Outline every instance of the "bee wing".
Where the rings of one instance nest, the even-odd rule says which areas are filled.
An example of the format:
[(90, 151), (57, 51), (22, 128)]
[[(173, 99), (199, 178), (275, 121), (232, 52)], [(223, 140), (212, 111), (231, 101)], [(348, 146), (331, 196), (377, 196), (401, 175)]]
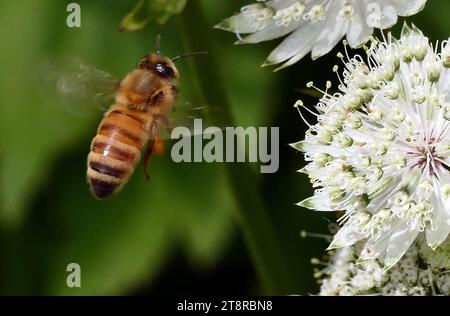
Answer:
[[(224, 129), (226, 125), (223, 119), (224, 117), (224, 110), (218, 107), (208, 106), (195, 106), (188, 102), (181, 104), (174, 107), (172, 112), (168, 116), (168, 121), (171, 128), (180, 127), (184, 127), (188, 129), (192, 136), (203, 135), (206, 128), (211, 127), (216, 127), (222, 130)], [(166, 133), (162, 133), (162, 138), (170, 138), (170, 136)], [(199, 124), (199, 120), (201, 120), (201, 127)]]
[(62, 107), (66, 111), (75, 115), (86, 115), (99, 110), (104, 110), (113, 103), (115, 92), (121, 82), (107, 72), (100, 70), (93, 66), (84, 63), (76, 59), (70, 59), (63, 62), (48, 62), (43, 65), (41, 72), (42, 82), (46, 85), (45, 90), (55, 104)]

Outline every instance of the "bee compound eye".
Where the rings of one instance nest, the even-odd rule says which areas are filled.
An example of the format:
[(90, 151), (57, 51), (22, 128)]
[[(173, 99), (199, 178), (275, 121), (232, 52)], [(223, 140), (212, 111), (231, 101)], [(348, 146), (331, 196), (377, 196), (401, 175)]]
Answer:
[(169, 66), (159, 63), (155, 65), (155, 68), (158, 73), (165, 77), (172, 78), (176, 77), (175, 76), (174, 70)]

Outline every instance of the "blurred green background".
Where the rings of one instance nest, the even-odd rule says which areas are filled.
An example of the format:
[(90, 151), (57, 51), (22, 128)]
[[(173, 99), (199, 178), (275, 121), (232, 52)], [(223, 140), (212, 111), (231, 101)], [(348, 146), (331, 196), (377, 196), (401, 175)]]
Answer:
[[(189, 0), (183, 14), (171, 17), (163, 26), (151, 22), (140, 31), (118, 33), (120, 21), (135, 5), (136, 1), (77, 1), (82, 7), (82, 28), (67, 28), (66, 23), (68, 1), (2, 1), (0, 5), (0, 58), (1, 62), (0, 83), (2, 97), (0, 108), (0, 295), (101, 295), (276, 294), (301, 294), (316, 293), (318, 288), (312, 276), (311, 257), (320, 257), (327, 245), (324, 240), (300, 237), (300, 230), (316, 233), (327, 233), (327, 226), (335, 217), (300, 209), (293, 204), (312, 194), (307, 177), (294, 171), (303, 165), (302, 156), (286, 145), (302, 139), (305, 128), (292, 106), (299, 97), (309, 104), (316, 102), (299, 91), (311, 79), (321, 85), (335, 78), (331, 70), (337, 59), (334, 52), (314, 63), (308, 58), (287, 69), (276, 73), (260, 66), (277, 41), (254, 45), (233, 46), (234, 35), (211, 27), (252, 1)], [(235, 126), (280, 126), (280, 170), (274, 174), (258, 174), (255, 165), (234, 167), (224, 164), (174, 164), (168, 154), (153, 159), (151, 165), (152, 179), (146, 183), (141, 165), (122, 193), (104, 201), (97, 201), (91, 196), (85, 179), (86, 157), (102, 113), (98, 112), (86, 117), (68, 114), (43, 87), (39, 69), (45, 62), (73, 57), (107, 71), (120, 78), (133, 68), (140, 58), (153, 50), (156, 34), (162, 34), (162, 52), (170, 57), (191, 50), (207, 50), (211, 53), (202, 60), (179, 62), (181, 102), (217, 106), (228, 105)], [(450, 8), (450, 1), (429, 0), (425, 10), (407, 21), (413, 21), (433, 40), (448, 39), (450, 22), (446, 15)], [(66, 287), (66, 265), (72, 262), (80, 263), (82, 288)], [(259, 240), (266, 230), (273, 242), (264, 250), (264, 240)], [(253, 171), (252, 177), (237, 179), (242, 169), (244, 177)], [(401, 23), (393, 30), (397, 35)], [(245, 203), (247, 191), (252, 194)]]

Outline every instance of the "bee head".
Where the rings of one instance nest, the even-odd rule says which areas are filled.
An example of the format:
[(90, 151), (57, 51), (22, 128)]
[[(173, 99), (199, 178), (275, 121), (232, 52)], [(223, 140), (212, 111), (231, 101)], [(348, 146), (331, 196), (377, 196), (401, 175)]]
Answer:
[(137, 68), (151, 71), (157, 75), (167, 79), (178, 79), (179, 74), (177, 68), (172, 60), (157, 53), (154, 54), (146, 55), (139, 63)]
[(175, 65), (175, 62), (180, 59), (192, 56), (199, 55), (203, 55), (208, 53), (201, 51), (184, 54), (175, 57), (171, 59), (163, 56), (160, 52), (160, 45), (161, 37), (162, 36), (158, 35), (156, 41), (156, 53), (144, 56), (144, 57), (138, 64), (137, 68), (146, 70), (151, 71), (157, 75), (162, 77), (166, 79), (173, 80), (178, 79), (179, 73)]

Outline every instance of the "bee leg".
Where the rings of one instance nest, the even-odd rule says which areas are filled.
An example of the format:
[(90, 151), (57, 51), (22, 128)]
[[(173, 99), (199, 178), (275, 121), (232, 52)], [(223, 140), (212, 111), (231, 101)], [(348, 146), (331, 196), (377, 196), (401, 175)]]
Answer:
[(146, 106), (149, 107), (154, 105), (158, 102), (164, 97), (164, 93), (162, 91), (158, 91), (153, 95), (148, 97), (146, 101)]
[(148, 167), (151, 159), (152, 154), (155, 153), (159, 155), (163, 154), (164, 150), (164, 143), (162, 139), (161, 139), (156, 133), (148, 146), (143, 160), (144, 166), (144, 172), (147, 182), (150, 178), (148, 171)]
[(147, 182), (148, 181), (150, 180), (150, 176), (148, 172), (148, 167), (152, 153), (153, 153), (153, 140), (152, 143), (149, 144), (143, 160), (144, 168), (144, 174)]
[(165, 115), (158, 115), (156, 118), (157, 122), (162, 124), (168, 133), (170, 135), (172, 132), (173, 128), (167, 116)]
[(135, 93), (129, 93), (127, 96), (128, 99), (131, 103), (131, 105), (137, 104), (141, 104), (145, 99), (141, 98), (143, 97)]

